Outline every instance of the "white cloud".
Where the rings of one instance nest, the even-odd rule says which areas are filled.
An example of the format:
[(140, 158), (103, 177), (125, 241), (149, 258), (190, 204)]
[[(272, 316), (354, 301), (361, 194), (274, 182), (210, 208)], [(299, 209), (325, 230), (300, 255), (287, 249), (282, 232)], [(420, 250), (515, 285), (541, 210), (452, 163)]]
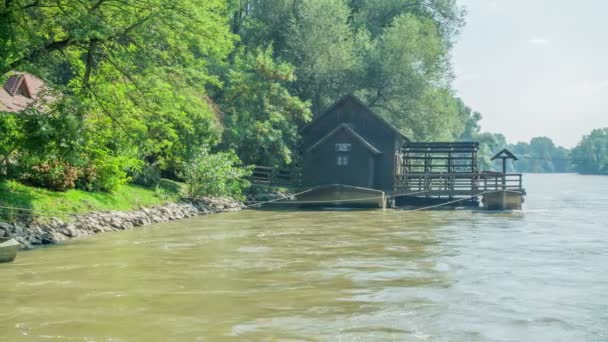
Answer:
[(545, 46), (550, 44), (550, 40), (546, 38), (542, 37), (533, 37), (528, 40), (528, 43), (535, 45), (545, 45)]

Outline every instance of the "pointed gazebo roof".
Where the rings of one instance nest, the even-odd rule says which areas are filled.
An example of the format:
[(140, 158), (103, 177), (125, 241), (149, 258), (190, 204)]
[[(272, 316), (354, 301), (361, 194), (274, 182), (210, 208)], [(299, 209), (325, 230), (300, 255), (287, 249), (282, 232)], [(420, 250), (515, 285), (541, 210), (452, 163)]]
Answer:
[(503, 149), (493, 157), (490, 159), (493, 161), (497, 159), (509, 159), (518, 160), (518, 159), (513, 153), (506, 149)]

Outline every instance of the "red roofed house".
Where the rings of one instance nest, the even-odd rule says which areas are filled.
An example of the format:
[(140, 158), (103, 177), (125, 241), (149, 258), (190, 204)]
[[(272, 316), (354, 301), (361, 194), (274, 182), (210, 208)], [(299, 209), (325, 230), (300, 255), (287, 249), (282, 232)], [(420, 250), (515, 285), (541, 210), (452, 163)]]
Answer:
[(41, 102), (49, 102), (55, 99), (48, 94), (47, 88), (44, 81), (28, 73), (15, 73), (8, 79), (0, 90), (0, 111), (11, 112), (19, 112), (31, 106), (37, 106), (41, 105)]

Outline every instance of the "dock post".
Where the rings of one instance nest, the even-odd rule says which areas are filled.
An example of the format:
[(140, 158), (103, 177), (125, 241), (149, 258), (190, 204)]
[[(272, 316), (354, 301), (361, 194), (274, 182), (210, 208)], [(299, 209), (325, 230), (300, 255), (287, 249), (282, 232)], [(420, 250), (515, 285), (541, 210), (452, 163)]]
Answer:
[(522, 208), (523, 198), (524, 192), (521, 186), (521, 177), (519, 182), (518, 191), (514, 190), (507, 185), (507, 159), (518, 160), (518, 158), (505, 148), (491, 159), (493, 161), (500, 158), (502, 162), (501, 185), (499, 188), (498, 177), (495, 177), (494, 182), (494, 187), (495, 191), (487, 192), (487, 188), (483, 196), (483, 205), (486, 210), (521, 210)]

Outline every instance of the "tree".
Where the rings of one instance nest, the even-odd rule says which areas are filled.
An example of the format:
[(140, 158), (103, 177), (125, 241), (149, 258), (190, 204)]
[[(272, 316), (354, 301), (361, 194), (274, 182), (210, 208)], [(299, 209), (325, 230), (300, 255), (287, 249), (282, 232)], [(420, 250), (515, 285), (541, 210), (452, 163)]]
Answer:
[(608, 174), (608, 128), (604, 128), (600, 129), (594, 129), (589, 135), (585, 135), (580, 143), (572, 150), (572, 158), (575, 170), (580, 173), (585, 174)]
[(532, 156), (534, 156), (533, 162), (533, 166), (530, 172), (548, 172), (550, 173), (555, 171), (553, 160), (553, 154), (556, 147), (550, 138), (544, 137), (536, 137), (531, 139), (530, 144), (530, 151)]
[(105, 169), (114, 169), (112, 160), (123, 160), (121, 174), (126, 175), (139, 159), (159, 166), (169, 175), (174, 175), (184, 162), (192, 157), (197, 147), (203, 144), (217, 144), (221, 134), (220, 122), (205, 91), (208, 85), (218, 83), (218, 79), (209, 73), (208, 67), (224, 59), (231, 51), (234, 38), (229, 31), (227, 8), (222, 0), (168, 2), (157, 0), (121, 1), (105, 0), (87, 1), (71, 0), (59, 1), (43, 0), (36, 1), (14, 0), (0, 4), (0, 17), (5, 20), (0, 35), (0, 74), (15, 69), (28, 70), (45, 79), (63, 93), (63, 99), (50, 110), (63, 115), (70, 112), (80, 122), (88, 163), (98, 164)]
[(272, 48), (258, 49), (252, 52), (239, 51), (226, 75), (225, 85), (219, 99), (224, 116), (223, 148), (234, 149), (245, 163), (270, 166), (283, 166), (291, 164), (295, 157), (299, 136), (298, 129), (311, 119), (309, 104), (290, 94), (286, 86), (295, 81), (294, 67), (288, 63), (274, 61), (272, 54)]
[(25, 137), (21, 126), (21, 121), (13, 114), (7, 114), (0, 113), (0, 179), (13, 177), (14, 173), (12, 169), (12, 163), (15, 153), (22, 144)]
[(244, 190), (251, 185), (246, 178), (251, 175), (251, 167), (242, 167), (241, 162), (234, 152), (230, 151), (210, 154), (205, 146), (200, 153), (185, 165), (182, 176), (186, 183), (186, 190), (188, 198), (196, 198), (204, 196), (224, 196), (241, 197)]
[(297, 67), (296, 72), (299, 81), (295, 88), (300, 97), (312, 101), (312, 108), (315, 113), (319, 113), (334, 101), (348, 89), (348, 84), (347, 80), (356, 63), (353, 44), (353, 33), (347, 21), (350, 14), (350, 10), (345, 0), (305, 0), (298, 3), (295, 14), (291, 21), (288, 32), (286, 57)]
[(351, 7), (353, 13), (352, 20), (356, 28), (363, 27), (375, 36), (382, 34), (383, 30), (398, 16), (404, 14), (411, 14), (417, 17), (430, 19), (437, 23), (442, 36), (446, 37), (446, 43), (450, 43), (464, 23), (464, 10), (457, 5), (455, 0), (393, 0), (389, 1), (383, 0), (350, 0)]
[(231, 29), (233, 33), (240, 36), (240, 43), (248, 47), (253, 48), (263, 47), (273, 45), (277, 55), (281, 55), (287, 51), (287, 36), (293, 18), (296, 12), (297, 3), (301, 0), (229, 0), (231, 11)]
[(457, 112), (451, 92), (448, 85), (448, 66), (445, 59), (446, 51), (434, 22), (428, 19), (422, 19), (410, 14), (397, 16), (393, 22), (364, 52), (365, 76), (361, 83), (363, 87), (360, 92), (367, 100), (368, 104), (416, 140), (445, 139), (452, 137), (454, 133), (462, 129), (453, 127), (457, 124)]
[(571, 168), (571, 151), (561, 146), (557, 146), (553, 151), (552, 156), (554, 167), (554, 172), (559, 173), (563, 173), (570, 172)]
[(498, 134), (486, 132), (481, 132), (481, 128), (479, 124), (483, 116), (478, 112), (476, 112), (464, 104), (461, 99), (455, 99), (459, 119), (463, 124), (464, 128), (458, 139), (460, 141), (475, 141), (479, 142), (479, 150), (478, 154), (479, 166), (480, 170), (496, 170), (500, 167), (490, 160), (496, 153), (506, 147), (506, 139), (502, 134)]
[(292, 93), (312, 103), (312, 111), (318, 115), (343, 95), (354, 92), (377, 112), (415, 140), (449, 139), (458, 137), (464, 128), (451, 89), (451, 67), (449, 63), (449, 54), (455, 35), (462, 24), (463, 13), (453, 0), (397, 0), (393, 1), (373, 0), (280, 0), (271, 2), (260, 0), (233, 0), (233, 30), (242, 36), (241, 42), (250, 50), (273, 43), (275, 58), (283, 59), (294, 65), (297, 80), (291, 84)]

